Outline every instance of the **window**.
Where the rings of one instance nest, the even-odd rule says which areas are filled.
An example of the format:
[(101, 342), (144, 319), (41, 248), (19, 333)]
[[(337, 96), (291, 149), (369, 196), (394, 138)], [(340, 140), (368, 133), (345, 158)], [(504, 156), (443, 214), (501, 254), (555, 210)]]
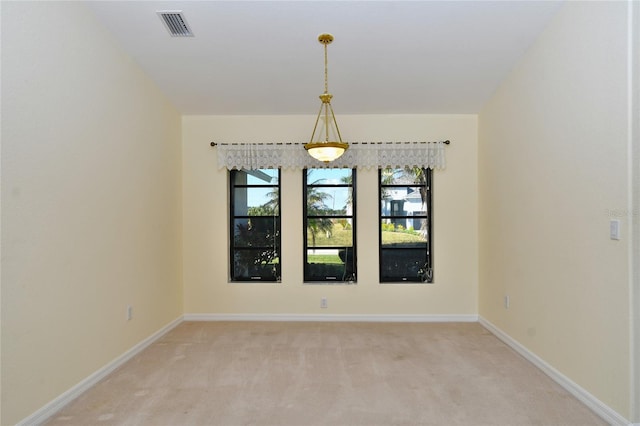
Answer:
[(280, 218), (280, 169), (262, 169), (260, 170), (233, 170), (229, 172), (230, 182), (230, 281), (279, 281), (281, 274), (281, 261), (280, 254), (281, 240), (280, 231), (281, 227)]
[(356, 252), (355, 237), (356, 233), (355, 208), (355, 193), (356, 171), (351, 169), (304, 169), (303, 175), (304, 205), (303, 203), (304, 217), (304, 276), (304, 282), (354, 282), (356, 278)]
[(379, 232), (380, 266), (380, 282), (433, 282), (432, 251), (432, 170), (423, 168), (408, 168), (401, 169), (379, 169), (380, 227)]

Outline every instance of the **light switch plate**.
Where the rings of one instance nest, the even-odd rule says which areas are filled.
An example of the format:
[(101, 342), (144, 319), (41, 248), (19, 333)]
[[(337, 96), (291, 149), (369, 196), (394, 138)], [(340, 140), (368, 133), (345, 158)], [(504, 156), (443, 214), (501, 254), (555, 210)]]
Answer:
[(610, 219), (610, 239), (615, 240), (620, 240), (620, 220), (616, 219), (612, 219), (611, 221)]

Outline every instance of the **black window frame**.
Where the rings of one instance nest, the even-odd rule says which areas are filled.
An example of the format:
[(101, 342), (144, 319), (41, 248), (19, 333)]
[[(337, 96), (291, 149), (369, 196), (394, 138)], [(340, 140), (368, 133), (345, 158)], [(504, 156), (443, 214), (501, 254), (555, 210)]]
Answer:
[[(281, 168), (276, 169), (260, 169), (264, 170), (277, 170), (278, 179), (277, 184), (236, 184), (236, 174), (241, 173), (249, 174), (253, 171), (243, 169), (239, 170), (229, 170), (229, 282), (281, 282), (282, 261), (281, 252)], [(275, 211), (278, 215), (236, 215), (236, 189), (247, 189), (256, 188), (272, 188), (278, 193)], [(239, 245), (235, 228), (240, 225), (238, 221), (247, 221), (248, 226), (244, 230), (247, 234), (251, 231), (250, 227), (251, 221), (258, 223), (266, 218), (272, 218), (273, 223), (272, 236), (265, 235), (264, 238), (273, 238), (274, 243), (270, 245), (257, 245), (250, 241), (247, 245)], [(264, 250), (261, 254), (269, 256), (269, 251), (274, 250), (273, 257), (278, 259), (277, 263), (273, 264), (271, 268), (271, 273), (265, 273), (270, 269), (266, 267), (261, 267), (256, 263), (260, 257), (255, 257), (253, 267), (247, 263), (246, 269), (249, 273), (251, 269), (255, 270), (264, 269), (260, 273), (254, 274), (248, 273), (244, 275), (238, 273), (236, 266), (236, 254)], [(261, 238), (259, 233), (254, 237)]]
[[(357, 246), (356, 242), (357, 238), (356, 204), (356, 168), (340, 168), (351, 171), (351, 183), (337, 184), (328, 184), (324, 183), (318, 184), (308, 184), (308, 171), (315, 169), (303, 168), (303, 271), (303, 283), (340, 283), (355, 284), (357, 281)], [(340, 249), (338, 255), (344, 264), (344, 269), (342, 277), (331, 275), (314, 274), (313, 268), (308, 260), (308, 251), (310, 250), (307, 230), (310, 217), (312, 219), (344, 219), (351, 220), (352, 244), (350, 248)], [(308, 208), (308, 188), (351, 188), (351, 214), (338, 215), (334, 214), (326, 215), (309, 215)], [(313, 246), (313, 249), (321, 250), (330, 249), (336, 249), (336, 246)]]
[[(383, 170), (404, 170), (401, 168), (378, 168), (378, 204), (379, 262), (379, 282), (383, 284), (404, 283), (425, 283), (429, 284), (434, 282), (433, 265), (433, 170), (429, 168), (421, 168), (425, 178), (425, 183), (403, 183), (383, 184), (382, 179)], [(394, 247), (389, 245), (383, 246), (383, 221), (387, 220), (391, 223), (404, 220), (406, 224), (409, 219), (426, 220), (427, 227), (426, 243), (424, 247)], [(383, 213), (383, 188), (406, 188), (409, 194), (408, 188), (418, 188), (425, 186), (426, 201), (425, 199), (426, 209), (425, 213), (416, 215)], [(404, 272), (394, 274), (390, 272), (395, 268)], [(404, 268), (397, 262), (405, 262)], [(424, 258), (419, 254), (424, 252)], [(403, 168), (407, 170), (412, 168)]]

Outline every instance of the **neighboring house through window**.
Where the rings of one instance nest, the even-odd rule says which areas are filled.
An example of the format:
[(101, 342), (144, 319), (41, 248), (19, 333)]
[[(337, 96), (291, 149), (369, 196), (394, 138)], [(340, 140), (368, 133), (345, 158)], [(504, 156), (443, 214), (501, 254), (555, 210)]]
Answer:
[(380, 213), (379, 248), (380, 282), (433, 282), (432, 249), (432, 170), (423, 168), (409, 168), (393, 169), (388, 168), (379, 170), (379, 191)]
[(351, 169), (303, 169), (304, 214), (304, 282), (355, 282), (357, 277), (355, 236), (356, 232), (355, 210), (356, 206), (355, 197), (356, 169)]
[(230, 281), (280, 281), (281, 273), (281, 253), (280, 190), (280, 169), (263, 169), (259, 170), (229, 170), (230, 190)]

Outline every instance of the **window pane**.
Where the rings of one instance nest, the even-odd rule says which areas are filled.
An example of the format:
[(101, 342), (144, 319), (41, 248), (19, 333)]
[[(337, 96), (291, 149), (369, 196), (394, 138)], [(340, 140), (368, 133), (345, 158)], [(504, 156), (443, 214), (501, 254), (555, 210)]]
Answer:
[(255, 217), (246, 219), (234, 219), (234, 243), (236, 247), (270, 247), (279, 246), (280, 236), (278, 227), (279, 225), (276, 217)]
[[(426, 226), (426, 219), (414, 218), (400, 218), (396, 219), (383, 219), (381, 222), (381, 237), (383, 246), (387, 246), (391, 245), (404, 247), (408, 246), (415, 247), (426, 247), (428, 240), (428, 232)], [(423, 229), (422, 224), (425, 225)]]
[(414, 168), (409, 167), (402, 169), (389, 169), (389, 168), (381, 170), (381, 185), (402, 185), (423, 184), (426, 180), (426, 174), (428, 173), (428, 169)]
[(278, 185), (279, 181), (278, 177), (279, 173), (278, 169), (262, 169), (258, 170), (244, 170), (234, 171), (233, 176), (233, 185)]
[(311, 249), (307, 250), (307, 263), (305, 269), (305, 276), (307, 281), (349, 281), (354, 279), (354, 269), (353, 248), (345, 248), (343, 249)]
[(278, 280), (280, 276), (280, 263), (276, 253), (271, 250), (261, 250), (257, 249), (243, 250), (238, 250), (234, 251), (233, 274), (234, 279), (239, 280), (269, 280), (271, 281)]
[(334, 247), (353, 247), (352, 219), (309, 218), (307, 221), (307, 247), (321, 247), (325, 246)]
[(381, 281), (389, 280), (406, 281), (426, 281), (430, 272), (427, 266), (427, 252), (423, 249), (395, 249), (389, 250), (383, 249), (381, 252)]
[(269, 216), (278, 214), (278, 192), (277, 188), (270, 187), (260, 188), (235, 187), (234, 192), (234, 216)]
[(352, 169), (307, 169), (307, 185), (330, 185), (351, 184), (352, 180)]
[(386, 216), (399, 216), (413, 216), (419, 214), (425, 214), (426, 196), (424, 201), (420, 187), (411, 186), (401, 187), (387, 187), (381, 186), (381, 215)]
[(330, 187), (321, 186), (317, 187), (307, 187), (307, 216), (325, 216), (348, 215), (352, 215), (352, 188), (348, 187)]

